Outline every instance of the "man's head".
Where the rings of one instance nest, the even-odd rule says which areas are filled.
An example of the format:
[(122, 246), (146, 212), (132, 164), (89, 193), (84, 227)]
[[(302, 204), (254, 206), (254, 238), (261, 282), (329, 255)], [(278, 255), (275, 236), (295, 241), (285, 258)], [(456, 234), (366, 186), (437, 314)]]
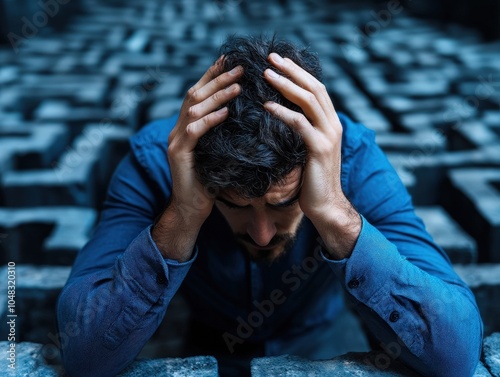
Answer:
[[(268, 56), (272, 51), (290, 59), (320, 80), (321, 70), (317, 56), (305, 49), (299, 49), (289, 42), (259, 37), (231, 37), (222, 45), (220, 53), (224, 55), (224, 71), (229, 71), (240, 64), (245, 72), (240, 80), (241, 93), (227, 104), (229, 114), (225, 121), (208, 132), (199, 140), (195, 152), (197, 174), (202, 184), (218, 192), (218, 206), (238, 239), (244, 243), (251, 254), (257, 258), (268, 255), (271, 260), (279, 250), (283, 251), (285, 242), (291, 243), (302, 217), (302, 213), (297, 202), (289, 206), (282, 206), (283, 202), (296, 197), (300, 191), (301, 173), (307, 157), (305, 145), (300, 135), (279, 119), (275, 118), (263, 107), (263, 103), (270, 100), (303, 114), (303, 111), (268, 84), (263, 75), (266, 68), (277, 70), (268, 61)], [(277, 244), (271, 251), (258, 250), (256, 245), (269, 246)], [(232, 208), (231, 204), (246, 208)]]

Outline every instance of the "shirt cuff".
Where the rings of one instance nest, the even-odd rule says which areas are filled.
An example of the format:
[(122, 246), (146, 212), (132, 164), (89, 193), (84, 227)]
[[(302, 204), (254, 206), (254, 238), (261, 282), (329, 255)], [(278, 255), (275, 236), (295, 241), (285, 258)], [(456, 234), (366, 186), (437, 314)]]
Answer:
[(339, 260), (332, 260), (327, 258), (322, 251), (322, 256), (347, 290), (351, 294), (358, 300), (366, 304), (375, 304), (385, 297), (392, 287), (393, 277), (398, 274), (401, 267), (401, 262), (404, 258), (399, 252), (394, 244), (387, 240), (385, 236), (362, 216), (362, 227), (357, 241), (350, 257)]
[(151, 224), (139, 234), (121, 256), (121, 263), (123, 266), (120, 271), (126, 279), (140, 286), (140, 292), (155, 303), (161, 297), (167, 295), (169, 300), (173, 296), (180, 286), (197, 256), (197, 246), (194, 250), (193, 256), (189, 261), (181, 262), (165, 258), (163, 256), (157, 247), (151, 235)]
[[(362, 216), (362, 229), (356, 244), (350, 257), (338, 261), (326, 259), (324, 252), (322, 256), (336, 275), (349, 295), (378, 314), (381, 319), (392, 328), (404, 343), (416, 354), (421, 351), (422, 345), (417, 334), (420, 334), (417, 314), (406, 308), (398, 296), (407, 297), (410, 292), (407, 288), (412, 285), (407, 283), (408, 271), (404, 269), (408, 263), (398, 250), (396, 246), (392, 243), (377, 229)], [(363, 318), (372, 324), (376, 322), (375, 318)], [(383, 332), (378, 332), (379, 340), (384, 338)], [(371, 326), (373, 332), (374, 326)]]

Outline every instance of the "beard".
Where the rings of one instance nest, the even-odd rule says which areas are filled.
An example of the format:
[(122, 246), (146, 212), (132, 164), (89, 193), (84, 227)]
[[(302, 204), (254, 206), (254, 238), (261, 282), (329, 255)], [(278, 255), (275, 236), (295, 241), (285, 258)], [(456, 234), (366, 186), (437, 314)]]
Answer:
[(291, 250), (297, 238), (297, 234), (303, 222), (302, 220), (294, 233), (284, 233), (275, 235), (265, 247), (267, 249), (262, 249), (259, 245), (254, 242), (250, 235), (241, 233), (235, 233), (234, 235), (236, 240), (244, 249), (252, 260), (258, 263), (262, 263), (268, 265), (268, 266), (278, 261)]

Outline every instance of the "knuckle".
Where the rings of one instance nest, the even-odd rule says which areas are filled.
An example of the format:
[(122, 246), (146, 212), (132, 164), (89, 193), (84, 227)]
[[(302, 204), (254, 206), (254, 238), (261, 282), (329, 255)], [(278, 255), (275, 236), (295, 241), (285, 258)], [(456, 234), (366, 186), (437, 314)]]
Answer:
[(322, 82), (317, 81), (316, 80), (312, 86), (312, 88), (314, 91), (321, 92), (326, 91), (326, 87), (325, 86)]
[(214, 79), (214, 83), (215, 83), (217, 87), (223, 86), (225, 83), (226, 82), (225, 77), (224, 75), (219, 75)]
[(196, 106), (192, 106), (187, 109), (187, 116), (191, 119), (196, 118), (198, 114), (198, 110), (197, 110)]
[(186, 97), (191, 98), (193, 98), (195, 95), (197, 90), (195, 90), (197, 89), (193, 86), (189, 88), (186, 94)]
[(213, 65), (209, 68), (209, 72), (212, 77), (214, 77), (218, 74), (220, 67), (219, 65)]
[(307, 92), (306, 97), (307, 98), (305, 98), (308, 103), (315, 103), (313, 102), (317, 101), (316, 97), (313, 93), (309, 92)]
[(219, 92), (214, 93), (212, 96), (212, 100), (217, 103), (222, 101), (224, 96), (223, 97), (223, 93), (219, 91)]
[(170, 143), (167, 148), (167, 154), (169, 158), (170, 158), (174, 157), (177, 153), (177, 144), (174, 140), (174, 142)]
[(191, 123), (187, 125), (185, 129), (185, 133), (187, 137), (193, 137), (195, 135), (196, 131), (196, 125), (193, 123)]
[(194, 103), (198, 103), (202, 101), (201, 95), (199, 90), (195, 90), (197, 91), (194, 91), (191, 97), (191, 99)]
[(302, 114), (298, 114), (294, 116), (293, 119), (294, 124), (298, 126), (303, 126), (307, 121), (306, 117)]

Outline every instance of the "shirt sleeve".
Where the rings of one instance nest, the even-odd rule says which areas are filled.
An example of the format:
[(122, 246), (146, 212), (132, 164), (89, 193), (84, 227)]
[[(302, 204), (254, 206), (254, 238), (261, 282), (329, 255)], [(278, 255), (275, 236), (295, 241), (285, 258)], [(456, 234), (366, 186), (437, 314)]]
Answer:
[(350, 157), (351, 164), (343, 171), (346, 194), (362, 216), (362, 228), (356, 244), (350, 257), (339, 261), (325, 259), (342, 284), (347, 294), (367, 326), (381, 343), (382, 347), (392, 359), (398, 358), (425, 376), (471, 376), (476, 368), (481, 352), (483, 326), (473, 294), (467, 286), (456, 274), (443, 250), (434, 243), (420, 219), (416, 216), (408, 193), (383, 153), (368, 133), (361, 145)]
[(78, 254), (70, 276), (59, 298), (57, 307), (58, 323), (64, 366), (70, 376), (108, 376), (115, 375), (132, 361), (153, 334), (163, 319), (169, 303), (181, 284), (197, 254), (189, 261), (182, 263), (163, 258), (151, 236), (151, 225), (161, 206), (154, 198), (161, 194), (154, 191), (154, 184), (150, 182), (133, 156), (129, 154), (118, 167), (111, 181), (101, 219), (91, 240)]

